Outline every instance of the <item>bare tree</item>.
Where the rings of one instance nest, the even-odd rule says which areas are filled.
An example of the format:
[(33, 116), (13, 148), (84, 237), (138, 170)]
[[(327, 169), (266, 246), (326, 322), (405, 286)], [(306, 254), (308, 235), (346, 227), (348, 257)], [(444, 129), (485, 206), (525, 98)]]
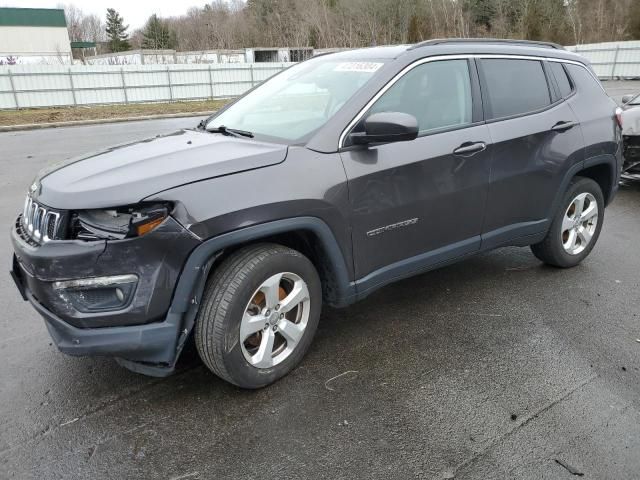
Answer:
[[(351, 47), (404, 43), (443, 37), (497, 37), (548, 40), (567, 44), (640, 38), (640, 3), (636, 0), (245, 0), (215, 0), (202, 7), (192, 7), (183, 15), (166, 19), (170, 30), (175, 33), (178, 50), (203, 51), (213, 49), (235, 49), (249, 47), (293, 47), (312, 46), (318, 48)], [(71, 40), (100, 40), (103, 30), (100, 20), (84, 13), (76, 7), (70, 5), (65, 7)], [(140, 47), (139, 36), (134, 33), (131, 40), (134, 47)]]
[(99, 16), (92, 14), (86, 14), (79, 8), (72, 4), (59, 4), (58, 8), (64, 9), (68, 32), (71, 41), (87, 41), (98, 42), (106, 39), (104, 32), (104, 25)]

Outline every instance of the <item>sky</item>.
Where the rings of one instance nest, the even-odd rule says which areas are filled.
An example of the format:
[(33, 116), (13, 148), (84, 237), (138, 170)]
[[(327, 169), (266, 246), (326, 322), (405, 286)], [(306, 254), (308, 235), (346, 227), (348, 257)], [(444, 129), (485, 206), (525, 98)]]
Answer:
[(61, 4), (67, 4), (71, 3), (78, 7), (86, 13), (96, 14), (104, 20), (107, 8), (114, 8), (123, 16), (125, 23), (130, 25), (130, 31), (143, 27), (151, 14), (155, 13), (162, 17), (175, 16), (185, 13), (192, 6), (203, 6), (210, 1), (203, 0), (86, 0), (66, 1), (62, 0), (0, 0), (0, 6), (7, 7), (38, 8), (56, 8)]

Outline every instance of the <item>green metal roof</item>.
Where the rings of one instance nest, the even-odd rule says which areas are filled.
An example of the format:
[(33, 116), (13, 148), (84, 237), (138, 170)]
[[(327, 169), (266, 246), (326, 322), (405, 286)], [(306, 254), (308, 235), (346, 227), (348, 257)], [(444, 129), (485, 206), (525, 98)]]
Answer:
[(48, 27), (66, 27), (66, 21), (63, 9), (48, 9), (26, 8), (0, 8), (0, 26), (25, 26)]
[(86, 41), (72, 41), (71, 43), (70, 41), (71, 48), (92, 48), (96, 47), (96, 42)]

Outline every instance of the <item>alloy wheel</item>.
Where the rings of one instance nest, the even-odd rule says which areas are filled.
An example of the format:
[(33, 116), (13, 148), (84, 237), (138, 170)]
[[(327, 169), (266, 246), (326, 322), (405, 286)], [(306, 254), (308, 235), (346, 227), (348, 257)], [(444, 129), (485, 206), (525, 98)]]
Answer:
[(598, 223), (598, 207), (596, 199), (591, 193), (585, 192), (577, 195), (571, 202), (568, 207), (562, 220), (561, 237), (562, 244), (566, 252), (572, 255), (577, 255), (584, 251), (590, 243), (596, 230)]
[(265, 280), (255, 292), (245, 309), (240, 326), (240, 341), (244, 357), (252, 365), (257, 368), (270, 368), (284, 361), (295, 349), (302, 338), (309, 319), (309, 309), (310, 297), (307, 285), (301, 277), (293, 273), (283, 272), (274, 275)]

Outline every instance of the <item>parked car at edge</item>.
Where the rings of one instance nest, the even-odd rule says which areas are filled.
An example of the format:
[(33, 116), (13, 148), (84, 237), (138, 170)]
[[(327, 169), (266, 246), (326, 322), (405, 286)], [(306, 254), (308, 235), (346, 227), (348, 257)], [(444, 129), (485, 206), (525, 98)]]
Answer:
[(593, 249), (602, 228), (606, 206), (616, 193), (622, 165), (620, 129), (612, 102), (585, 59), (552, 44), (519, 41), (439, 40), (408, 46), (377, 47), (319, 56), (296, 65), (266, 81), (193, 129), (113, 148), (42, 170), (29, 188), (23, 211), (16, 219), (11, 235), (15, 252), (12, 273), (21, 294), (41, 314), (58, 349), (72, 355), (109, 355), (133, 371), (160, 376), (171, 373), (187, 339), (193, 334), (202, 361), (215, 375), (243, 388), (260, 388), (284, 376), (303, 359), (317, 328), (323, 303), (340, 308), (362, 299), (387, 284), (501, 246), (529, 246), (541, 261), (559, 268), (578, 265)]
[(625, 95), (622, 99), (622, 105), (620, 115), (622, 125), (623, 143), (623, 156), (624, 160), (623, 169), (623, 177), (630, 179), (640, 179), (640, 94), (634, 95)]

